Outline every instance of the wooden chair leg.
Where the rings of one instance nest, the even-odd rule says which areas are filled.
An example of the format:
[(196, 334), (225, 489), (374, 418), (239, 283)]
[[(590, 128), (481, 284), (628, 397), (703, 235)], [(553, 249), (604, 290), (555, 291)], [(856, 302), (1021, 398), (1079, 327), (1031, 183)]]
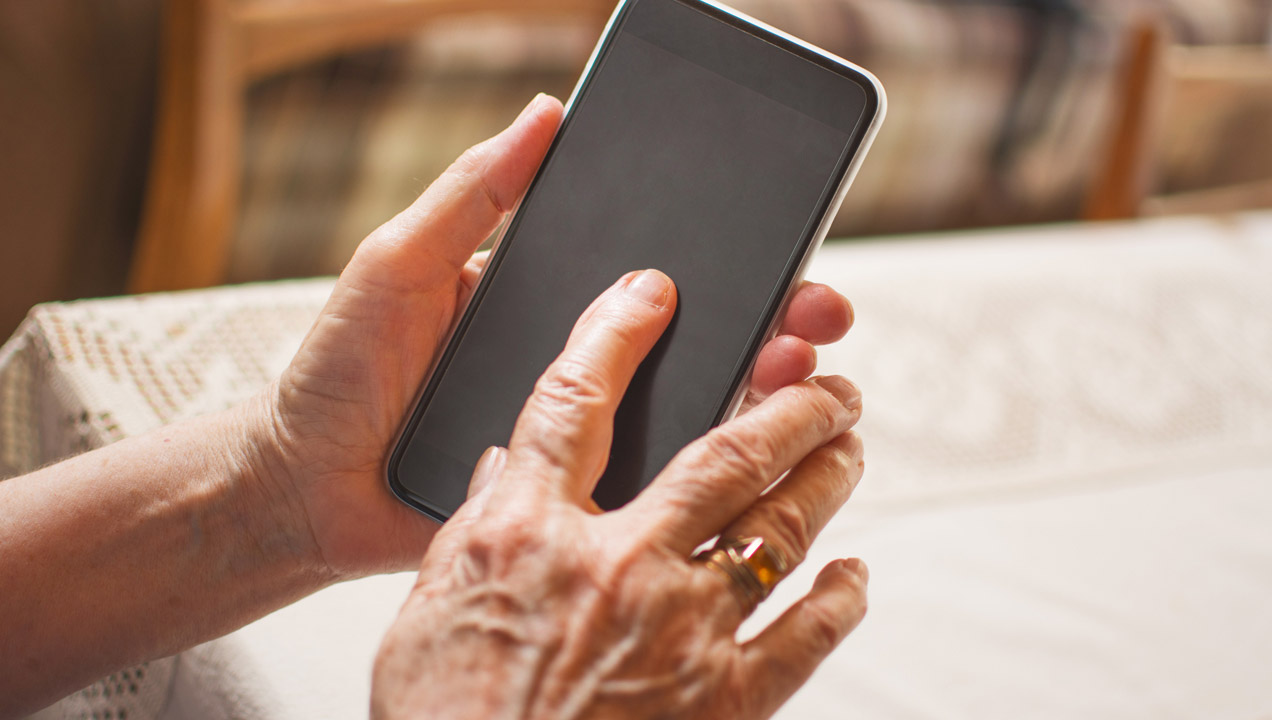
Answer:
[(131, 293), (210, 286), (224, 282), (238, 200), (240, 155), (243, 127), (243, 75), (228, 0), (167, 0), (164, 5), (158, 119), (142, 223), (128, 284)]
[(1083, 216), (1087, 221), (1126, 219), (1138, 216), (1149, 191), (1153, 160), (1152, 155), (1164, 82), (1168, 33), (1158, 21), (1147, 20), (1132, 27), (1122, 65), (1123, 69), (1117, 87), (1119, 110), (1113, 120), (1103, 165), (1099, 169), (1090, 185), (1084, 204)]

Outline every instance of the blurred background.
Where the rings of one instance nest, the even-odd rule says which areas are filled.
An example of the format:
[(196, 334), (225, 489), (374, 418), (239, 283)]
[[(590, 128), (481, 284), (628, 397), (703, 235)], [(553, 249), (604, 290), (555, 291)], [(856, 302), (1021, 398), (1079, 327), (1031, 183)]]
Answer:
[[(613, 5), (610, 0), (48, 0), (0, 4), (0, 333), (8, 337), (32, 304), (45, 301), (337, 273), (365, 234), (410, 202), (463, 148), (500, 130), (539, 90), (567, 97)], [(889, 92), (889, 118), (835, 225), (834, 237), (844, 238), (999, 225), (1272, 207), (1272, 0), (734, 0), (737, 7), (873, 70)]]

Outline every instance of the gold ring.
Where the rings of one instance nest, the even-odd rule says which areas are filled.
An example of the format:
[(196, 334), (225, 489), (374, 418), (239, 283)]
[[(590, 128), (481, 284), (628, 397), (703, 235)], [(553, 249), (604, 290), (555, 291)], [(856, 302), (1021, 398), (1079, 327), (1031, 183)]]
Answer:
[(697, 553), (694, 558), (730, 581), (730, 585), (742, 606), (744, 615), (749, 615), (772, 591), (788, 570), (788, 564), (782, 553), (776, 548), (769, 545), (761, 537), (725, 538), (721, 537), (714, 548)]

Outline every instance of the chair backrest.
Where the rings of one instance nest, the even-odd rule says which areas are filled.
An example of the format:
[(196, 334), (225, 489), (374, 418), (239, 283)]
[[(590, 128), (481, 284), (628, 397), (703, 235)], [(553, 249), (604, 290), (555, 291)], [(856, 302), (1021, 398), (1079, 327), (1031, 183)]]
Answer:
[(1128, 44), (1119, 90), (1119, 112), (1109, 137), (1107, 153), (1087, 199), (1084, 217), (1093, 221), (1155, 215), (1219, 213), (1272, 207), (1272, 47), (1261, 45), (1188, 47), (1171, 45), (1164, 25), (1147, 21), (1134, 29), (1135, 39)]
[(1259, 208), (1272, 208), (1272, 48), (1264, 46), (1173, 48), (1166, 59), (1167, 88), (1162, 107), (1162, 123), (1156, 163), (1157, 193), (1146, 200), (1142, 213), (1150, 215), (1228, 212)]
[(165, 0), (157, 119), (145, 207), (128, 283), (130, 292), (141, 292), (209, 286), (225, 282), (232, 234), (238, 217), (245, 97), (248, 87), (265, 76), (340, 53), (384, 45), (407, 37), (435, 21), (456, 16), (499, 13), (525, 17), (582, 16), (601, 24), (614, 5), (610, 0), (329, 0), (306, 2), (281, 0)]

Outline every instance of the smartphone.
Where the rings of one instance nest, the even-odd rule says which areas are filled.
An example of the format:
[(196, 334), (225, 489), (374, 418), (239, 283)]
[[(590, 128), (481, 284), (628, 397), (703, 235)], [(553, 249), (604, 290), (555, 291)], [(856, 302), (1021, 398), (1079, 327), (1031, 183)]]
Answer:
[(467, 306), (434, 364), (387, 464), (388, 485), (401, 501), (442, 522), (463, 503), (474, 464), (489, 446), (508, 444), (514, 424), (537, 379), (561, 350), (578, 316), (600, 293), (628, 271), (657, 267), (677, 285), (678, 307), (671, 324), (633, 379), (616, 415), (610, 460), (593, 496), (602, 509), (615, 509), (633, 498), (682, 447), (733, 415), (744, 397), (754, 359), (770, 338), (815, 249), (819, 246), (884, 116), (885, 94), (874, 76), (846, 61), (709, 0), (626, 0), (617, 6), (569, 101), (561, 127), (529, 189), (507, 223)]

